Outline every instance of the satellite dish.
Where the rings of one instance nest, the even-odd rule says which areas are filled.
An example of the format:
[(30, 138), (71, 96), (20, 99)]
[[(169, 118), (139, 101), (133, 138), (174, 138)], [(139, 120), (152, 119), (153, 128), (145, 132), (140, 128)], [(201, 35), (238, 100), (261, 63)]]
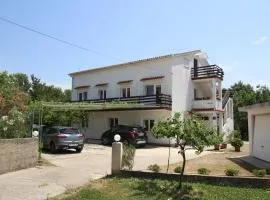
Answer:
[(34, 137), (38, 137), (39, 133), (39, 131), (36, 131), (36, 130), (32, 132), (32, 136)]

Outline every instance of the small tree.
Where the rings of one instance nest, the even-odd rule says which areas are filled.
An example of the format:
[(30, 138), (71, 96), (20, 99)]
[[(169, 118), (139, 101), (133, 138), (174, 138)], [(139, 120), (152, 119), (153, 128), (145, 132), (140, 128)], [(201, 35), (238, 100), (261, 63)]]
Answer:
[(204, 149), (204, 147), (214, 145), (218, 137), (218, 133), (203, 120), (199, 117), (193, 114), (188, 115), (184, 116), (179, 113), (175, 113), (175, 115), (163, 121), (160, 121), (155, 124), (152, 130), (154, 135), (158, 137), (176, 138), (180, 139), (178, 145), (180, 149), (178, 153), (183, 157), (183, 161), (182, 168), (180, 175), (179, 184), (179, 189), (182, 189), (182, 178), (184, 173), (186, 162), (186, 156), (185, 151), (188, 149), (195, 149), (196, 153), (200, 154)]

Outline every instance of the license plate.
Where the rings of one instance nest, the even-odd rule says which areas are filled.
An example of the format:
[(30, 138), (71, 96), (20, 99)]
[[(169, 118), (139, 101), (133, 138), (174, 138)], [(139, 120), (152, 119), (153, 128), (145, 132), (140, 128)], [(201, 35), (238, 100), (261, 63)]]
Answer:
[(73, 147), (74, 146), (78, 146), (78, 144), (69, 144), (69, 146)]
[(137, 144), (145, 144), (147, 142), (145, 141), (137, 141)]

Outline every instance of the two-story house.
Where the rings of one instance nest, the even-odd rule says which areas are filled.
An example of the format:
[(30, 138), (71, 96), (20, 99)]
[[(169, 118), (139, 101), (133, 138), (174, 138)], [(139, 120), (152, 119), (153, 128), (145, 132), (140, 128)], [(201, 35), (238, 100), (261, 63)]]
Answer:
[(72, 102), (84, 101), (91, 103), (98, 103), (118, 101), (123, 102), (140, 103), (141, 107), (135, 104), (128, 107), (120, 106), (109, 109), (105, 108), (97, 110), (88, 110), (88, 115), (86, 120), (82, 124), (85, 131), (86, 138), (93, 139), (100, 139), (101, 135), (104, 131), (117, 124), (138, 125), (144, 126), (148, 132), (148, 138), (150, 143), (168, 144), (166, 139), (158, 139), (153, 136), (150, 131), (156, 121), (164, 119), (168, 117), (175, 112), (187, 112), (192, 111), (198, 113), (221, 133), (226, 133), (233, 130), (233, 107), (232, 100), (228, 94), (222, 95), (222, 82), (224, 73), (222, 69), (216, 65), (209, 65), (206, 54), (200, 50), (192, 51), (150, 58), (119, 64), (75, 72), (70, 74), (72, 78)]

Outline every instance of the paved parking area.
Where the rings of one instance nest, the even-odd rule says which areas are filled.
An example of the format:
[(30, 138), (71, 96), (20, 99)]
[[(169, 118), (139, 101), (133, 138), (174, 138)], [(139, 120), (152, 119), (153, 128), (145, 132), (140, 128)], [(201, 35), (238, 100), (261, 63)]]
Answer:
[[(0, 200), (34, 200), (45, 199), (62, 193), (69, 188), (78, 187), (86, 183), (91, 180), (100, 178), (110, 174), (111, 160), (111, 147), (92, 144), (86, 144), (84, 150), (80, 154), (70, 151), (57, 154), (43, 154), (42, 157), (56, 166), (43, 166), (21, 170), (1, 175), (0, 176)], [(135, 157), (134, 170), (142, 170), (147, 168), (151, 164), (166, 165), (168, 156), (168, 147), (146, 146), (148, 147), (136, 149)], [(177, 153), (179, 149), (171, 148), (171, 163), (181, 162), (181, 158)], [(197, 156), (192, 149), (187, 152), (187, 158), (190, 159), (198, 157)], [(210, 151), (206, 151), (199, 156), (211, 153)]]

